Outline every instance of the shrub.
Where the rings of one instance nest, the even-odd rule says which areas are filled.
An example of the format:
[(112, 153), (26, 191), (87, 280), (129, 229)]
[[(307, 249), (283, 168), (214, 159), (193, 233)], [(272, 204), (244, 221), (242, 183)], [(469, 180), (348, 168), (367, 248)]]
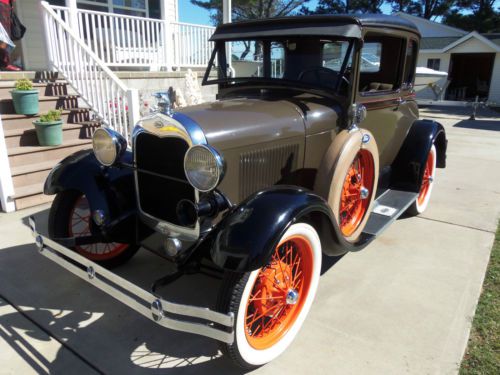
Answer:
[(62, 112), (61, 110), (51, 110), (47, 112), (47, 113), (40, 116), (40, 122), (52, 122), (61, 120), (61, 116)]
[(33, 84), (31, 80), (24, 78), (22, 79), (18, 79), (15, 83), (15, 89), (18, 90), (23, 91), (32, 90), (33, 88)]

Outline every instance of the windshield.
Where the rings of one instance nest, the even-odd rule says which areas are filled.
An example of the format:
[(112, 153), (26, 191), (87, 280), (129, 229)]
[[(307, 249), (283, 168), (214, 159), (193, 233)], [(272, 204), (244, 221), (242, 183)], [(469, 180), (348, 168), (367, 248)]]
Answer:
[(338, 92), (348, 88), (351, 56), (353, 42), (345, 40), (335, 40), (316, 37), (301, 38), (285, 39), (252, 39), (218, 42), (208, 68), (206, 77), (213, 76), (216, 72), (217, 80), (207, 80), (206, 83), (224, 83), (229, 85), (241, 82), (263, 82), (281, 84), (292, 84), (297, 83), (315, 88), (324, 88)]

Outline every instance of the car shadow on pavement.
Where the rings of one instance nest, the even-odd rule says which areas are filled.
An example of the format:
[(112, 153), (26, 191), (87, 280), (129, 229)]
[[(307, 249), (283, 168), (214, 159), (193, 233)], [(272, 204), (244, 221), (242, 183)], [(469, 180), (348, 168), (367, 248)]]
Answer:
[[(0, 253), (1, 274), (0, 293), (7, 301), (20, 308), (27, 317), (45, 331), (104, 373), (136, 374), (177, 373), (237, 374), (245, 372), (237, 367), (228, 359), (222, 356), (216, 341), (204, 337), (171, 330), (159, 326), (73, 275), (39, 254), (33, 244), (28, 244), (2, 249)], [(40, 362), (52, 373), (69, 373), (76, 357), (71, 351), (60, 349), (54, 359), (48, 360), (36, 348), (49, 337), (32, 331), (33, 324), (17, 312), (0, 316), (0, 336), (38, 373), (44, 373), (36, 361)], [(213, 307), (220, 280), (203, 275), (188, 275), (161, 289), (160, 293), (171, 301)], [(168, 262), (144, 250), (140, 250), (129, 263), (116, 270), (118, 274), (148, 290), (152, 281), (166, 274), (171, 266)], [(44, 233), (46, 211), (36, 215), (38, 231)], [(24, 339), (18, 335), (18, 331), (25, 333)], [(27, 223), (27, 217), (22, 221)]]
[(478, 130), (500, 131), (500, 121), (486, 120), (463, 120), (453, 125), (453, 127), (460, 128), (464, 128)]
[[(0, 331), (3, 337), (37, 373), (43, 373), (33, 358), (38, 358), (51, 373), (66, 373), (75, 359), (75, 353), (100, 372), (110, 374), (114, 373), (139, 374), (173, 373), (240, 374), (246, 373), (222, 355), (217, 342), (208, 338), (167, 329), (159, 326), (85, 282), (39, 254), (34, 244), (28, 244), (2, 249), (0, 253), (0, 262), (2, 269), (0, 292), (8, 301), (22, 310), (23, 314), (51, 336), (64, 343), (67, 350), (60, 348), (53, 360), (43, 359), (43, 355), (36, 350), (39, 341), (48, 341), (48, 336), (39, 337), (39, 333), (32, 331), (32, 323), (18, 313), (0, 316)], [(220, 280), (200, 274), (188, 275), (161, 289), (160, 294), (170, 301), (214, 308)], [(171, 263), (145, 250), (141, 249), (128, 263), (113, 271), (148, 291), (153, 281), (172, 271)], [(35, 215), (38, 231), (45, 235), (48, 214), (47, 209)], [(324, 257), (321, 274), (325, 273), (343, 257)], [(19, 330), (26, 333), (24, 339), (15, 334)], [(27, 228), (28, 217), (24, 217), (23, 222)], [(28, 228), (26, 234), (30, 236)]]
[[(207, 374), (241, 374), (246, 373), (221, 354), (217, 342), (208, 338), (167, 329), (159, 326), (80, 279), (39, 254), (34, 244), (28, 244), (2, 249), (0, 253), (1, 274), (0, 293), (12, 304), (19, 307), (28, 318), (53, 337), (64, 344), (67, 350), (60, 348), (53, 360), (43, 359), (44, 366), (51, 373), (64, 373), (76, 358), (74, 353), (102, 373), (152, 374), (168, 372), (174, 374), (202, 373)], [(161, 289), (160, 294), (170, 301), (214, 308), (221, 280), (197, 274), (184, 276), (173, 283)], [(30, 329), (32, 323), (16, 312), (17, 317), (0, 316), (0, 332), (3, 337), (37, 373), (43, 373), (35, 361), (29, 359), (44, 357), (36, 348), (37, 340), (48, 341), (48, 336), (41, 337)], [(141, 249), (128, 263), (113, 271), (149, 291), (153, 281), (172, 271), (171, 263), (145, 250)], [(46, 234), (48, 209), (35, 215), (38, 232)], [(322, 275), (334, 266), (342, 257), (323, 257)], [(26, 332), (24, 340), (15, 334), (18, 330)], [(28, 217), (24, 217), (22, 222), (28, 226)], [(22, 339), (21, 350), (19, 343)]]

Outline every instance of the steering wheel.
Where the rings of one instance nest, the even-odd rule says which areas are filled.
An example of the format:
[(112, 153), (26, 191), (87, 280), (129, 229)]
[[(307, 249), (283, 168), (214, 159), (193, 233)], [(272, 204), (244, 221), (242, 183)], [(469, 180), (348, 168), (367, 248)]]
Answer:
[[(339, 78), (339, 74), (337, 72), (325, 67), (319, 66), (305, 69), (300, 72), (298, 76), (298, 81), (305, 81), (310, 83), (320, 83), (326, 80), (331, 80), (331, 82), (336, 83)], [(341, 79), (349, 86), (349, 80), (342, 74)], [(314, 82), (307, 76), (312, 72), (315, 79)], [(324, 75), (332, 77), (330, 78), (324, 77), (326, 76)], [(322, 78), (323, 75), (323, 80)]]

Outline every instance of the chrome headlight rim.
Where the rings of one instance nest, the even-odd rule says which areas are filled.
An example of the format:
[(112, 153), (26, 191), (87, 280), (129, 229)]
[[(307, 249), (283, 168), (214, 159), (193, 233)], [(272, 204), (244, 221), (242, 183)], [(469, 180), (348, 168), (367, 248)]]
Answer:
[[(95, 131), (92, 138), (93, 152), (95, 156), (99, 163), (107, 167), (109, 167), (117, 163), (121, 158), (126, 150), (127, 146), (127, 142), (125, 138), (119, 133), (109, 128), (101, 127)], [(99, 150), (97, 143), (98, 137), (103, 136), (109, 139), (109, 145), (113, 151), (113, 155), (112, 160), (105, 160), (100, 153), (103, 150)]]
[[(209, 192), (214, 190), (220, 183), (223, 179), (225, 174), (226, 169), (226, 165), (224, 159), (217, 150), (213, 147), (207, 144), (198, 144), (190, 147), (187, 151), (184, 158), (184, 169), (185, 175), (189, 183), (197, 190), (201, 192)], [(189, 157), (190, 153), (194, 150), (199, 148), (203, 149), (209, 152), (214, 159), (216, 168), (216, 178), (214, 183), (206, 187), (197, 186), (191, 178), (186, 167), (186, 163)]]

